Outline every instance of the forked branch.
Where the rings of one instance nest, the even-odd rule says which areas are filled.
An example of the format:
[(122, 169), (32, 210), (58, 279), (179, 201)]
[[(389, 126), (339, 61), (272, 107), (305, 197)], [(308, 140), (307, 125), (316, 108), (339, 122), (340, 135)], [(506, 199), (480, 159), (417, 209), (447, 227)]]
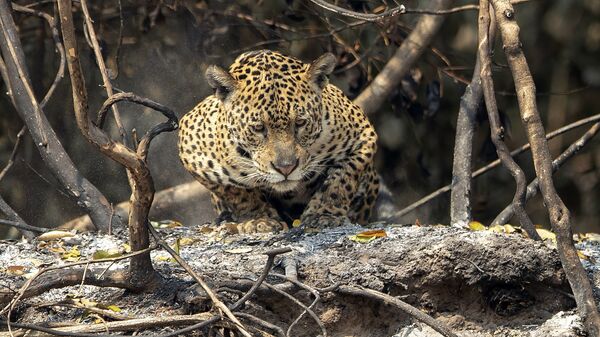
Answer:
[(580, 261), (573, 243), (570, 212), (556, 191), (552, 177), (552, 161), (546, 140), (544, 128), (537, 108), (536, 97), (536, 88), (519, 39), (519, 27), (515, 19), (515, 12), (509, 0), (491, 0), (496, 16), (497, 23), (502, 37), (503, 47), (514, 81), (522, 121), (525, 128), (532, 151), (534, 165), (545, 204), (548, 209), (551, 225), (557, 237), (557, 248), (562, 264), (576, 300), (578, 309), (587, 331), (590, 336), (596, 337), (600, 335), (600, 316), (593, 295), (591, 284), (587, 274)]

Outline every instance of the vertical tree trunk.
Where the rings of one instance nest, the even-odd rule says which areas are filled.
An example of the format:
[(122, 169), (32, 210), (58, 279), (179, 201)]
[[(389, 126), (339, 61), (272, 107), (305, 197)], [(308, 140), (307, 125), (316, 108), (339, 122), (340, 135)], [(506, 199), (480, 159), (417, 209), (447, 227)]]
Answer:
[(71, 199), (90, 216), (97, 229), (105, 231), (111, 222), (115, 225), (121, 225), (121, 220), (112, 213), (110, 204), (100, 191), (84, 177), (80, 173), (66, 152), (39, 105), (34, 95), (32, 88), (16, 26), (12, 17), (12, 11), (10, 3), (6, 0), (0, 0), (0, 46), (5, 63), (16, 109), (21, 118), (27, 126), (44, 162), (53, 175), (60, 183)]
[(509, 0), (491, 0), (502, 39), (504, 51), (513, 76), (522, 122), (525, 127), (531, 148), (535, 169), (545, 204), (548, 209), (551, 225), (557, 236), (557, 248), (566, 274), (574, 294), (581, 317), (590, 336), (600, 336), (600, 318), (594, 298), (590, 281), (580, 261), (573, 243), (570, 212), (556, 192), (552, 177), (552, 161), (545, 135), (545, 131), (536, 105), (536, 88), (519, 40), (519, 27), (515, 20), (515, 12)]
[(464, 93), (460, 101), (460, 106), (457, 119), (456, 134), (453, 158), (452, 184), (450, 213), (452, 226), (466, 228), (472, 219), (471, 206), (471, 192), (472, 180), (471, 176), (472, 166), (472, 145), (473, 137), (476, 125), (476, 116), (482, 100), (483, 94), (481, 84), (479, 56), (476, 56), (476, 63), (471, 82), (466, 88)]

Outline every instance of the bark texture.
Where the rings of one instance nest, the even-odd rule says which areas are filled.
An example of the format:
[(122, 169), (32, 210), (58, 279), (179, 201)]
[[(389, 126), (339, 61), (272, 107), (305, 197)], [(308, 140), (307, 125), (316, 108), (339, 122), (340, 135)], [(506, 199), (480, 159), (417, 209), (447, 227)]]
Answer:
[(103, 194), (80, 173), (64, 149), (56, 134), (50, 125), (34, 95), (29, 75), (26, 68), (25, 59), (15, 24), (11, 14), (12, 10), (8, 1), (0, 0), (0, 46), (5, 63), (15, 106), (19, 115), (28, 128), (42, 159), (52, 174), (59, 182), (72, 200), (89, 215), (98, 230), (106, 231), (110, 223), (117, 225), (122, 224), (122, 220), (112, 214), (110, 204)]
[(519, 27), (515, 19), (515, 12), (509, 0), (491, 0), (502, 39), (504, 51), (513, 76), (522, 122), (525, 127), (531, 148), (536, 173), (545, 204), (548, 209), (551, 225), (557, 236), (557, 244), (559, 255), (576, 300), (579, 312), (583, 319), (587, 331), (590, 336), (600, 336), (600, 318), (594, 298), (590, 281), (580, 261), (572, 240), (571, 216), (569, 211), (555, 189), (552, 178), (552, 162), (547, 142), (545, 136), (545, 131), (536, 105), (536, 88), (525, 57), (519, 37)]

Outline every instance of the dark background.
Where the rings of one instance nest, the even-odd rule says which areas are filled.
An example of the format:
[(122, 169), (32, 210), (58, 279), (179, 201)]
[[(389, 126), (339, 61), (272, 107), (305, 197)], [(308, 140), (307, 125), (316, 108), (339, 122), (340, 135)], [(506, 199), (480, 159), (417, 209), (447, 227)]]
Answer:
[[(210, 92), (202, 74), (210, 63), (226, 66), (242, 51), (269, 48), (310, 61), (328, 50), (337, 55), (339, 64), (331, 80), (353, 98), (372, 80), (418, 20), (419, 15), (408, 15), (382, 23), (349, 26), (353, 20), (328, 13), (307, 1), (264, 0), (258, 1), (122, 1), (124, 25), (123, 41), (118, 60), (119, 76), (112, 83), (119, 89), (136, 93), (171, 107), (180, 117)], [(456, 116), (465, 85), (460, 79), (470, 80), (475, 58), (477, 34), (477, 11), (448, 15), (440, 32), (399, 88), (376, 114), (370, 116), (380, 136), (380, 148), (377, 158), (378, 169), (395, 194), (399, 206), (403, 207), (451, 181), (452, 157)], [(597, 113), (600, 91), (600, 1), (536, 0), (516, 6), (524, 50), (537, 86), (539, 108), (547, 131)], [(58, 184), (45, 168), (30, 137), (26, 137), (14, 167), (0, 184), (0, 193), (29, 224), (46, 227), (56, 226), (82, 213), (62, 192)], [(68, 153), (82, 172), (114, 203), (128, 199), (129, 193), (125, 172), (120, 166), (105, 158), (84, 140), (75, 125), (69, 80), (66, 75), (45, 111)], [(598, 200), (599, 193), (600, 161), (599, 140), (595, 139), (555, 175), (558, 191), (572, 212), (576, 231), (600, 231)], [(37, 94), (40, 98), (52, 81), (58, 65), (58, 59), (44, 22), (37, 18), (15, 14)], [(473, 218), (486, 224), (511, 200), (515, 189), (512, 177), (501, 167), (475, 180)], [(518, 114), (512, 79), (501, 49), (497, 42), (493, 68), (498, 101), (510, 137), (507, 141), (511, 149), (524, 144), (526, 139)], [(175, 133), (160, 135), (152, 145), (149, 160), (158, 190), (192, 180), (180, 165), (177, 155)], [(91, 1), (92, 13), (109, 68), (115, 73), (120, 25), (118, 1)], [(5, 94), (0, 97), (0, 166), (5, 165), (21, 123)], [(92, 111), (97, 110), (106, 98), (91, 50), (83, 39), (79, 43)], [(402, 222), (449, 223), (449, 193), (406, 216)], [(485, 116), (481, 113), (474, 148), (474, 169), (496, 158)], [(136, 128), (139, 134), (162, 119), (160, 115), (147, 109), (123, 105), (122, 114), (129, 129)], [(383, 0), (339, 1), (339, 5), (359, 11), (378, 11), (386, 4)], [(556, 156), (584, 131), (585, 126), (550, 142), (552, 154)], [(548, 226), (548, 218), (538, 196), (526, 206), (535, 223)], [(526, 154), (517, 158), (531, 180), (534, 175), (530, 156)], [(407, 8), (426, 7), (428, 2), (406, 1)], [(37, 8), (53, 14), (53, 4), (44, 4)], [(77, 36), (83, 37), (80, 11)], [(456, 0), (455, 5), (471, 3)], [(0, 238), (6, 229), (0, 227)], [(442, 94), (435, 95), (437, 86)]]

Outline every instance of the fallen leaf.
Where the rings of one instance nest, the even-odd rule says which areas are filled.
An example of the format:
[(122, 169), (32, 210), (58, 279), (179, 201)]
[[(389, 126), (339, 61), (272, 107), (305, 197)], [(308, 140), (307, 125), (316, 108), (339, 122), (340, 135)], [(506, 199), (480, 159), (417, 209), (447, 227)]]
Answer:
[(477, 221), (471, 221), (468, 225), (469, 229), (473, 231), (479, 231), (486, 230), (486, 226), (481, 223)]
[(502, 227), (504, 227), (504, 232), (508, 234), (515, 233), (513, 232), (517, 232), (517, 229), (513, 226), (509, 224), (506, 224)]
[(183, 237), (179, 239), (179, 242), (181, 246), (188, 246), (193, 244), (196, 240), (192, 238), (188, 237)]
[(118, 257), (123, 255), (123, 252), (120, 251), (116, 249), (113, 249), (109, 250), (98, 250), (93, 253), (92, 258), (94, 260)]
[(293, 227), (295, 228), (300, 227), (301, 223), (302, 222), (298, 219), (295, 219), (294, 221), (293, 219), (292, 226)]
[(67, 237), (71, 237), (75, 236), (75, 234), (70, 232), (65, 231), (61, 231), (55, 230), (57, 231), (51, 231), (41, 234), (36, 238), (40, 241), (48, 241), (55, 240)]
[(364, 231), (348, 237), (350, 240), (355, 242), (362, 243), (367, 243), (372, 241), (378, 238), (387, 237), (386, 231), (379, 229), (378, 230), (374, 230)]
[(580, 259), (584, 260), (588, 260), (588, 256), (585, 255), (582, 251), (578, 250), (577, 249), (577, 254)]
[(79, 250), (78, 251), (78, 246), (73, 246), (70, 250), (66, 251), (65, 252), (61, 254), (61, 259), (72, 262), (79, 261), (81, 254)]
[(8, 266), (6, 269), (7, 273), (14, 276), (19, 276), (24, 275), (26, 271), (26, 267), (24, 266), (12, 265), (14, 266)]

